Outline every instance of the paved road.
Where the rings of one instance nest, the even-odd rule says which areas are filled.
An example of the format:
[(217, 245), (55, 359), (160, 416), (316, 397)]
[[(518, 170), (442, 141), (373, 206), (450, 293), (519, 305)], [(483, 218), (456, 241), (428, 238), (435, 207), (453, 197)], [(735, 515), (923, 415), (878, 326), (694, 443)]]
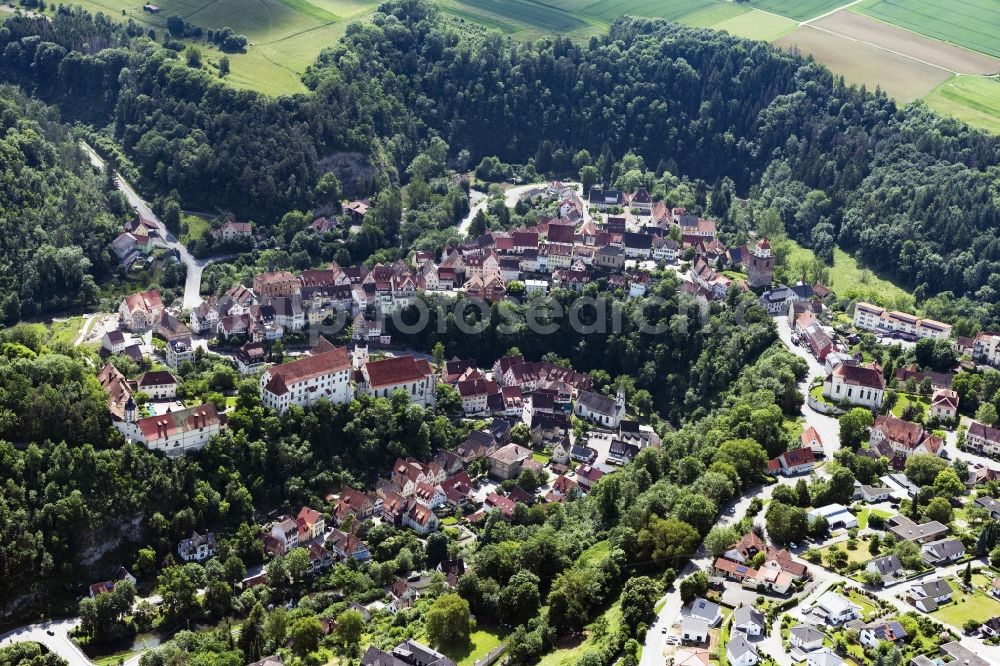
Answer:
[(39, 623), (22, 627), (0, 635), (0, 646), (7, 646), (21, 642), (37, 642), (42, 644), (52, 652), (62, 657), (72, 666), (92, 666), (92, 662), (87, 657), (71, 640), (67, 633), (79, 624), (78, 617), (66, 620), (56, 620)]
[[(187, 268), (183, 307), (189, 309), (196, 307), (203, 301), (199, 294), (203, 268), (214, 261), (226, 258), (221, 256), (198, 259), (194, 257), (182, 243), (168, 231), (163, 223), (155, 214), (147, 203), (138, 194), (130, 184), (119, 175), (115, 177), (118, 187), (126, 197), (130, 205), (144, 218), (152, 222), (159, 228), (160, 238), (155, 240), (154, 245), (174, 250)], [(106, 165), (105, 161), (85, 142), (81, 141), (81, 146), (94, 166), (103, 171)]]

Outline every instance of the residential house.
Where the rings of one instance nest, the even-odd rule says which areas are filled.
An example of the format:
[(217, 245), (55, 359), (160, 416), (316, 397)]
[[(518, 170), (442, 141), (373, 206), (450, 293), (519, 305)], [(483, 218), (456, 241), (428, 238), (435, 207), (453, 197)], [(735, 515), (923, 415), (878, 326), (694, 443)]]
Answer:
[(194, 345), (190, 336), (188, 336), (169, 340), (166, 345), (165, 354), (165, 361), (168, 366), (174, 368), (178, 368), (185, 362), (193, 363), (196, 358)]
[(236, 222), (232, 220), (228, 220), (221, 226), (211, 232), (213, 236), (224, 244), (229, 244), (245, 238), (250, 238), (252, 234), (252, 227), (250, 222)]
[(253, 291), (258, 299), (264, 300), (275, 297), (284, 296), (289, 296), (300, 293), (301, 287), (301, 280), (288, 271), (270, 271), (253, 276)]
[(252, 375), (264, 368), (267, 364), (267, 351), (264, 342), (246, 342), (236, 351), (233, 357), (238, 371), (244, 375)]
[(605, 474), (603, 470), (590, 464), (585, 463), (577, 467), (575, 471), (575, 479), (580, 489), (585, 492), (590, 492), (593, 487)]
[(945, 340), (951, 336), (952, 326), (930, 319), (922, 319), (915, 316), (897, 311), (888, 311), (878, 306), (862, 302), (855, 305), (854, 325), (858, 328), (874, 331), (879, 334), (902, 334), (912, 339), (925, 338)]
[(168, 342), (178, 339), (190, 339), (192, 330), (169, 311), (164, 309), (155, 320), (154, 325), (154, 333)]
[(891, 494), (890, 489), (882, 486), (872, 486), (855, 482), (855, 488), (854, 497), (860, 499), (868, 504), (872, 504), (889, 501)]
[(767, 627), (767, 623), (764, 614), (753, 607), (748, 605), (741, 605), (733, 611), (732, 618), (731, 631), (740, 632), (748, 636), (759, 636), (766, 635)]
[(883, 442), (887, 442), (895, 456), (899, 456), (904, 459), (915, 453), (924, 453), (938, 455), (942, 451), (943, 441), (938, 437), (933, 435), (919, 424), (899, 419), (890, 414), (878, 416), (870, 432), (869, 442), (871, 447), (877, 447)]
[(829, 625), (840, 625), (855, 619), (860, 619), (862, 615), (862, 607), (833, 591), (827, 591), (821, 595), (814, 605), (813, 610), (813, 615), (823, 618)]
[(490, 464), (490, 476), (502, 481), (515, 478), (520, 474), (524, 461), (530, 459), (532, 455), (530, 450), (517, 444), (511, 443), (499, 449), (488, 456)]
[(456, 666), (455, 662), (442, 654), (424, 645), (411, 640), (406, 640), (397, 645), (391, 652), (387, 652), (370, 645), (361, 660), (361, 666)]
[(688, 611), (689, 616), (705, 620), (712, 627), (718, 626), (722, 619), (722, 615), (720, 606), (703, 598), (699, 597), (692, 602)]
[(814, 457), (824, 455), (823, 443), (819, 434), (813, 426), (807, 426), (804, 430), (800, 437), (801, 444), (801, 448), (809, 448), (813, 453)]
[(869, 624), (860, 629), (859, 636), (860, 643), (864, 646), (873, 649), (877, 648), (882, 641), (898, 644), (902, 643), (907, 636), (907, 632), (897, 620), (892, 620), (884, 621), (880, 620)]
[(299, 542), (304, 543), (316, 539), (321, 539), (325, 531), (325, 517), (320, 512), (309, 507), (303, 506), (295, 519), (299, 532)]
[(885, 381), (880, 368), (858, 365), (840, 364), (827, 375), (823, 385), (822, 396), (837, 402), (844, 402), (857, 406), (876, 408), (880, 408), (884, 397)]
[(845, 666), (846, 662), (838, 655), (827, 648), (822, 648), (806, 655), (806, 666)]
[(708, 642), (709, 634), (709, 625), (707, 621), (701, 618), (689, 616), (682, 618), (680, 630), (680, 639), (682, 644), (702, 644)]
[(988, 426), (976, 421), (971, 424), (968, 429), (966, 435), (966, 442), (967, 446), (980, 453), (992, 456), (1000, 455), (1000, 429)]
[(1000, 520), (1000, 501), (988, 496), (980, 496), (975, 500), (975, 504), (989, 512), (989, 515), (992, 520)]
[(873, 559), (866, 565), (866, 570), (880, 574), (883, 584), (891, 583), (904, 575), (904, 570), (901, 562), (896, 555), (888, 555)]
[(330, 531), (326, 538), (326, 543), (328, 543), (334, 555), (341, 561), (352, 560), (363, 563), (370, 560), (371, 556), (366, 544), (358, 537), (352, 533), (346, 533), (340, 530), (335, 529)]
[(299, 538), (300, 534), (299, 527), (296, 521), (289, 516), (283, 516), (279, 520), (272, 524), (271, 528), (268, 534), (274, 554), (282, 555), (299, 546)]
[(334, 504), (334, 521), (339, 525), (343, 524), (350, 515), (357, 521), (365, 521), (373, 517), (381, 501), (375, 496), (360, 492), (349, 486), (344, 486)]
[(183, 561), (188, 562), (201, 562), (214, 556), (216, 552), (216, 540), (213, 532), (206, 532), (203, 536), (193, 530), (192, 536), (179, 542), (177, 549), (178, 554)]
[(924, 580), (912, 585), (910, 589), (911, 603), (919, 609), (928, 613), (935, 611), (941, 605), (949, 602), (952, 598), (953, 591), (947, 580), (942, 579)]
[(108, 362), (97, 375), (99, 382), (108, 395), (108, 408), (113, 421), (134, 420), (137, 405), (134, 400), (132, 388), (124, 375), (112, 364)]
[(797, 648), (803, 652), (807, 653), (821, 648), (825, 637), (824, 633), (812, 626), (804, 624), (800, 624), (789, 629), (789, 642), (792, 647)]
[[(389, 611), (394, 613), (412, 606), (417, 597), (417, 590), (405, 580), (401, 578), (397, 577), (387, 590), (390, 600), (388, 607)], [(363, 659), (362, 663), (365, 663)]]
[(747, 641), (741, 633), (736, 633), (731, 636), (729, 641), (726, 646), (726, 657), (730, 666), (753, 666), (759, 663), (760, 659), (757, 653), (755, 646)]
[(936, 389), (933, 394), (931, 404), (930, 413), (931, 417), (943, 421), (949, 421), (957, 418), (959, 400), (957, 392), (950, 389)]
[(137, 390), (147, 395), (153, 400), (167, 400), (174, 399), (176, 395), (178, 383), (176, 379), (170, 372), (164, 371), (150, 371), (142, 374), (139, 378), (137, 384)]
[(324, 399), (334, 403), (348, 403), (354, 395), (350, 382), (352, 367), (346, 347), (333, 347), (327, 343), (317, 348), (318, 353), (278, 366), (273, 366), (264, 371), (260, 378), (261, 400), (264, 405), (279, 412), (283, 412), (293, 405), (305, 407), (314, 404), (317, 400)]
[(122, 353), (126, 348), (132, 344), (131, 336), (127, 336), (122, 330), (114, 330), (108, 331), (102, 336), (101, 347), (109, 353), (113, 355)]
[(432, 510), (416, 501), (412, 501), (407, 511), (403, 514), (402, 521), (403, 525), (412, 529), (420, 535), (426, 535), (437, 530), (439, 526), (439, 520)]
[(135, 332), (142, 332), (150, 329), (158, 319), (164, 308), (159, 291), (154, 289), (126, 295), (120, 304), (118, 312), (120, 321), (127, 330)]
[(500, 393), (500, 389), (494, 381), (481, 378), (469, 379), (457, 382), (456, 387), (462, 402), (463, 410), (466, 415), (481, 414), (488, 411), (488, 396)]
[(902, 515), (898, 515), (889, 519), (888, 528), (897, 538), (915, 542), (919, 544), (925, 544), (940, 539), (947, 534), (949, 528), (937, 521), (928, 521), (921, 524), (917, 524), (907, 517)]
[(691, 648), (684, 647), (677, 650), (673, 657), (673, 666), (711, 666), (711, 657), (709, 651), (705, 649)]
[(921, 548), (921, 557), (929, 564), (933, 566), (942, 566), (956, 561), (965, 556), (966, 550), (964, 545), (959, 539), (940, 539), (923, 544)]
[(940, 647), (940, 652), (945, 655), (951, 658), (953, 664), (964, 666), (990, 666), (990, 662), (975, 653), (959, 641), (952, 641), (945, 644)]
[(219, 313), (212, 297), (207, 300), (204, 300), (196, 307), (190, 311), (189, 326), (195, 333), (203, 334), (206, 333), (214, 333), (217, 327), (219, 319)]
[(768, 471), (772, 473), (779, 473), (785, 476), (790, 476), (809, 473), (813, 470), (816, 460), (812, 448), (804, 448), (793, 449), (781, 454), (769, 462), (768, 467)]
[(973, 342), (971, 355), (973, 360), (979, 363), (985, 363), (994, 366), (1000, 365), (1000, 333), (992, 332), (979, 332)]

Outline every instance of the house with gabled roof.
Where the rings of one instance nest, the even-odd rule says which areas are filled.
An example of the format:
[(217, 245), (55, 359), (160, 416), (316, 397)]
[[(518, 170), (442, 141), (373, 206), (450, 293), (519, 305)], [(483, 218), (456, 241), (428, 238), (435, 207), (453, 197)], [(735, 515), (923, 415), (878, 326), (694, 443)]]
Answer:
[(807, 474), (811, 472), (815, 465), (816, 459), (812, 448), (802, 448), (792, 449), (781, 454), (768, 462), (768, 471), (772, 473), (778, 473), (785, 476), (791, 476), (801, 474)]
[(165, 308), (159, 290), (151, 290), (138, 292), (125, 296), (120, 305), (118, 312), (121, 323), (128, 331), (141, 332), (151, 329)]

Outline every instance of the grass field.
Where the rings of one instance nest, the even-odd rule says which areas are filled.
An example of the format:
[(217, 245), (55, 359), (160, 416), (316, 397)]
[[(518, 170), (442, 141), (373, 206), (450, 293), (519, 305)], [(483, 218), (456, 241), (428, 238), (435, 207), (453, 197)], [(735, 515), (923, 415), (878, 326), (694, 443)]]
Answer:
[(181, 233), (180, 240), (185, 243), (201, 238), (210, 232), (211, 228), (210, 220), (205, 216), (183, 211), (181, 218)]
[(498, 634), (483, 630), (476, 630), (470, 636), (470, 641), (468, 645), (462, 648), (455, 648), (443, 650), (443, 652), (460, 666), (473, 666), (477, 660), (483, 657), (500, 644), (501, 638)]
[(726, 31), (734, 35), (754, 40), (767, 41), (773, 41), (793, 31), (798, 27), (798, 23), (791, 19), (755, 10), (751, 10), (738, 16), (720, 22), (712, 26), (713, 29)]
[(804, 21), (834, 10), (846, 4), (846, 0), (750, 0), (750, 4), (763, 10), (771, 12), (800, 21)]
[[(888, 280), (859, 265), (855, 258), (840, 248), (835, 248), (833, 265), (830, 269), (830, 284), (826, 285), (836, 292), (839, 297), (854, 298), (906, 311), (913, 309), (913, 297), (908, 291)], [(804, 267), (810, 266), (815, 258), (813, 252), (791, 241), (793, 249), (786, 260), (788, 266), (793, 269), (795, 274), (801, 274)]]
[(676, 22), (684, 17), (721, 5), (717, 0), (602, 0), (586, 2), (577, 2), (573, 0), (552, 0), (549, 4), (570, 5), (583, 5), (578, 11), (583, 14), (609, 23), (615, 19), (625, 15), (629, 15), (665, 18)]
[(603, 636), (598, 637), (593, 634), (592, 629), (596, 621), (587, 627), (587, 635), (585, 639), (570, 646), (562, 646), (558, 649), (542, 657), (537, 666), (575, 666), (583, 654), (590, 650), (600, 650), (609, 637), (618, 632), (621, 622), (620, 601), (616, 600), (607, 610), (599, 616), (606, 622), (606, 630)]
[(959, 2), (942, 3), (938, 0), (866, 0), (850, 9), (884, 21), (934, 38), (995, 56), (1000, 58), (1000, 13), (995, 0), (963, 0)]
[(951, 115), (972, 125), (996, 133), (1000, 133), (1000, 81), (995, 77), (956, 76), (949, 79), (933, 90), (925, 99), (929, 106), (940, 113)]
[(548, 32), (563, 33), (583, 28), (588, 26), (588, 22), (577, 16), (561, 9), (528, 0), (460, 0), (459, 5), (501, 17), (510, 18), (517, 22)]
[(715, 4), (690, 14), (684, 16), (679, 20), (686, 25), (697, 27), (710, 27), (714, 29), (718, 29), (719, 24), (734, 18), (752, 12), (747, 7), (739, 5), (735, 3), (725, 3), (721, 4)]
[(51, 322), (48, 327), (49, 337), (47, 345), (51, 347), (60, 343), (71, 346), (75, 343), (85, 322), (84, 316), (76, 316)]

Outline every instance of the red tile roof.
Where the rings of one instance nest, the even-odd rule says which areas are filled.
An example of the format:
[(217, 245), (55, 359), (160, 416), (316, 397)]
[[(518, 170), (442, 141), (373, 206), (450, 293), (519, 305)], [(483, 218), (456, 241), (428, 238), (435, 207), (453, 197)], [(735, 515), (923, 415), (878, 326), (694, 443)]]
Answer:
[(364, 371), (372, 388), (378, 388), (413, 382), (422, 381), (429, 375), (434, 374), (430, 364), (424, 359), (416, 359), (411, 356), (402, 356), (366, 363)]

